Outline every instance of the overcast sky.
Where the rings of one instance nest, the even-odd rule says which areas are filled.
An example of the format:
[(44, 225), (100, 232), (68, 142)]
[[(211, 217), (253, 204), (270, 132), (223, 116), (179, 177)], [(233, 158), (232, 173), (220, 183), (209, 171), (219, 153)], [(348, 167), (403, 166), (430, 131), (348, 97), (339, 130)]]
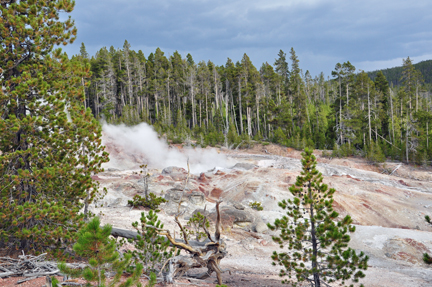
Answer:
[(215, 0), (76, 0), (75, 10), (71, 14), (78, 29), (78, 36), (75, 43), (63, 48), (70, 55), (77, 54), (82, 41), (91, 56), (103, 46), (121, 48), (126, 38), (136, 52), (141, 49), (146, 57), (159, 46), (168, 56), (177, 50), (185, 57), (190, 52), (196, 62), (210, 60), (219, 65), (224, 65), (228, 57), (235, 62), (241, 60), (242, 54), (247, 53), (257, 68), (264, 62), (273, 64), (280, 49), (288, 54), (292, 46), (296, 52), (303, 71), (309, 70), (314, 76), (323, 71), (326, 76), (330, 75), (336, 63), (350, 61), (356, 68), (368, 71), (402, 65), (402, 59), (408, 56), (415, 62), (432, 59), (432, 1), (428, 0), (409, 1), (405, 0), (269, 0), (233, 0), (227, 1)]

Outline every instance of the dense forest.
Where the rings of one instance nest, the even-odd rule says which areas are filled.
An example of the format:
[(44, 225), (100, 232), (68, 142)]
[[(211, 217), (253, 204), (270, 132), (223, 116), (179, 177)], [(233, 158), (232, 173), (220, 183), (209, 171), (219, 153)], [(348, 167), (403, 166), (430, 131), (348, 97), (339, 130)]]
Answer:
[(397, 85), (389, 85), (384, 72), (377, 72), (373, 79), (364, 71), (358, 72), (350, 62), (337, 63), (331, 77), (327, 77), (322, 73), (315, 77), (300, 68), (300, 60), (292, 47), (288, 54), (281, 50), (273, 63), (264, 63), (257, 69), (246, 54), (237, 62), (228, 58), (226, 64), (219, 66), (209, 61), (195, 62), (190, 53), (184, 59), (177, 51), (168, 56), (159, 49), (145, 57), (142, 51), (135, 52), (126, 40), (122, 49), (103, 48), (90, 58), (83, 43), (79, 55), (72, 57), (76, 61), (80, 61), (92, 72), (90, 78), (82, 78), (82, 86), (85, 90), (87, 107), (91, 108), (95, 117), (111, 123), (123, 123), (130, 125), (145, 122), (153, 125), (158, 132), (172, 142), (177, 143), (193, 140), (202, 146), (211, 145), (235, 146), (249, 144), (255, 141), (271, 141), (298, 149), (306, 147), (333, 150), (332, 156), (345, 156), (358, 155), (367, 157), (373, 161), (383, 161), (385, 157), (424, 165), (432, 158), (432, 149), (429, 145), (430, 122), (432, 118), (431, 107), (431, 93), (425, 84), (421, 74), (409, 58), (403, 61)]
[[(393, 84), (394, 86), (398, 86), (403, 84), (402, 80), (403, 67), (394, 67), (386, 69), (369, 72), (368, 71), (368, 75), (374, 80), (376, 77), (378, 72), (381, 71), (384, 75), (389, 83)], [(423, 78), (425, 84), (432, 85), (432, 60), (425, 60), (427, 61), (422, 61), (416, 64), (413, 64), (414, 68), (420, 73)]]

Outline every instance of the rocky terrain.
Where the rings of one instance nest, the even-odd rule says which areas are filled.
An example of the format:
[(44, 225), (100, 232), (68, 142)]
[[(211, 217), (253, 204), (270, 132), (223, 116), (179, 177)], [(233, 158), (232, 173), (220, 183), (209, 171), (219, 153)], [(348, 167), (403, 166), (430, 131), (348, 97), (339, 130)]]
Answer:
[[(172, 216), (177, 210), (180, 199), (184, 222), (197, 210), (203, 210), (206, 205), (210, 220), (215, 217), (214, 203), (219, 199), (223, 199), (222, 209), (223, 237), (227, 243), (229, 256), (221, 261), (222, 268), (230, 268), (233, 274), (224, 273), (224, 280), (228, 286), (282, 286), (278, 277), (278, 268), (271, 265), (271, 253), (279, 248), (271, 239), (272, 232), (265, 226), (283, 215), (277, 204), (280, 200), (292, 197), (288, 189), (295, 181), (301, 167), (300, 152), (273, 145), (258, 145), (248, 150), (216, 149), (217, 153), (224, 158), (225, 165), (191, 173), (186, 189), (185, 196), (181, 196), (187, 175), (186, 161), (182, 167), (172, 166), (161, 167), (147, 166), (150, 174), (149, 191), (166, 198), (168, 202), (162, 205), (159, 217), (169, 230), (177, 230)], [(432, 172), (427, 169), (388, 162), (380, 166), (370, 165), (362, 159), (330, 159), (322, 157), (320, 151), (314, 151), (319, 162), (318, 168), (324, 176), (324, 182), (337, 191), (334, 197), (335, 207), (342, 217), (349, 213), (354, 221), (357, 231), (351, 235), (350, 247), (365, 252), (370, 258), (370, 266), (362, 283), (366, 286), (432, 286), (432, 269), (422, 262), (422, 253), (432, 251), (432, 228), (423, 220), (426, 214), (432, 214)], [(108, 142), (107, 148), (116, 164), (108, 163), (104, 172), (94, 176), (109, 193), (92, 206), (93, 212), (101, 215), (103, 222), (111, 224), (115, 227), (132, 230), (131, 222), (138, 221), (142, 210), (128, 208), (127, 203), (134, 195), (143, 193), (143, 181), (139, 165), (146, 162), (146, 155)], [(265, 210), (257, 211), (249, 207), (249, 203), (259, 201)], [(178, 149), (181, 154), (191, 152), (180, 146), (171, 146), (170, 149)], [(215, 278), (210, 278), (206, 283), (214, 283)], [(189, 167), (194, 170), (192, 161)]]

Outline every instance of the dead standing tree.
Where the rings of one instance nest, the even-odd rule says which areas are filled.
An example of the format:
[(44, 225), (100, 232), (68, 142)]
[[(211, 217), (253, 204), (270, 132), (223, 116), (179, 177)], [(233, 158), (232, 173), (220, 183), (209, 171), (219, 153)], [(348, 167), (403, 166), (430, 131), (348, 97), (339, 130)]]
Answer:
[(173, 284), (175, 275), (179, 277), (189, 270), (195, 268), (207, 268), (207, 271), (196, 275), (190, 276), (199, 279), (205, 279), (210, 277), (213, 272), (216, 273), (218, 284), (222, 284), (222, 278), (221, 276), (224, 271), (220, 267), (220, 262), (227, 254), (225, 242), (220, 238), (220, 213), (219, 206), (222, 201), (218, 201), (216, 204), (217, 217), (215, 229), (214, 240), (205, 226), (206, 216), (204, 216), (202, 226), (207, 236), (206, 240), (202, 242), (193, 240), (188, 240), (186, 232), (178, 219), (178, 214), (175, 218), (175, 221), (179, 227), (183, 236), (183, 240), (180, 240), (173, 238), (168, 230), (158, 230), (158, 234), (166, 236), (172, 245), (182, 250), (186, 251), (190, 255), (179, 255), (169, 259), (165, 264), (169, 266), (168, 271), (165, 276), (165, 281)]

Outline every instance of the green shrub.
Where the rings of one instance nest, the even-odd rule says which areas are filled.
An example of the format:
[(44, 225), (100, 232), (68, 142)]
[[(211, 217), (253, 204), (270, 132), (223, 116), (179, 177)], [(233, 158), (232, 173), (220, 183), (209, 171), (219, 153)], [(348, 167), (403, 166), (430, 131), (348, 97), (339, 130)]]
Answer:
[[(110, 225), (100, 226), (100, 221), (98, 217), (94, 217), (90, 222), (78, 231), (78, 241), (74, 244), (73, 249), (79, 256), (88, 260), (88, 266), (83, 269), (76, 269), (68, 268), (64, 262), (57, 265), (62, 273), (66, 274), (74, 278), (83, 277), (87, 282), (87, 286), (91, 286), (90, 282), (97, 282), (97, 286), (115, 286), (120, 280), (124, 271), (129, 270), (133, 274), (126, 280), (127, 281), (117, 286), (124, 287), (133, 285), (140, 286), (139, 279), (142, 273), (143, 268), (143, 264), (136, 264), (136, 267), (130, 267), (132, 256), (131, 254), (125, 254), (124, 259), (119, 261), (119, 255), (116, 249), (116, 242), (109, 238), (112, 228)], [(115, 276), (107, 285), (106, 280), (105, 271), (115, 271)], [(57, 286), (56, 281), (53, 286)]]
[(147, 200), (139, 195), (138, 194), (133, 197), (133, 200), (129, 200), (128, 203), (129, 206), (136, 207), (140, 206), (154, 210), (157, 212), (159, 212), (158, 206), (163, 203), (167, 202), (167, 200), (161, 197), (157, 197), (154, 193), (150, 193), (149, 196), (148, 200)]
[[(204, 231), (203, 225), (204, 223), (206, 228), (209, 228), (210, 225), (208, 220), (199, 212), (198, 212), (192, 216), (187, 223), (187, 225), (193, 228), (193, 230), (188, 230), (188, 236), (190, 236), (195, 235), (195, 239), (198, 241), (202, 238), (206, 238), (207, 236), (205, 232)], [(205, 219), (205, 224), (204, 222)]]
[(134, 222), (132, 225), (136, 230), (138, 234), (137, 239), (129, 239), (128, 241), (134, 244), (136, 250), (129, 252), (135, 259), (144, 265), (144, 272), (148, 274), (152, 272), (159, 272), (162, 267), (162, 265), (168, 258), (173, 257), (174, 249), (169, 247), (170, 245), (169, 241), (163, 236), (158, 235), (157, 230), (159, 229), (163, 229), (163, 225), (158, 218), (157, 214), (151, 209), (147, 215), (143, 212), (141, 213), (140, 226), (138, 222)]
[(263, 208), (260, 202), (254, 201), (256, 202), (250, 202), (249, 205), (252, 209), (254, 209), (258, 211), (262, 211), (263, 209)]
[(386, 159), (384, 154), (382, 151), (380, 146), (378, 142), (374, 143), (372, 143), (368, 148), (366, 157), (368, 161), (375, 163), (380, 163), (385, 161)]

